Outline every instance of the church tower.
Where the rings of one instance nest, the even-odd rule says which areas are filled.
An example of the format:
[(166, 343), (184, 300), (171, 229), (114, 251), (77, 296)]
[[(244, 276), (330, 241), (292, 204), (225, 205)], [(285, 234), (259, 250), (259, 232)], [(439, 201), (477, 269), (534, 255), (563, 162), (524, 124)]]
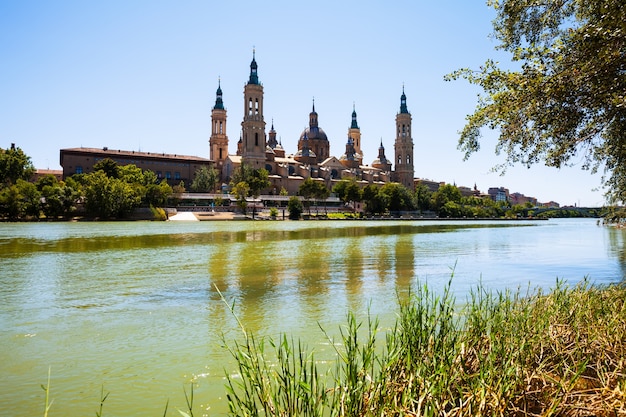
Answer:
[(263, 87), (259, 81), (257, 71), (257, 65), (254, 50), (253, 52), (253, 59), (250, 65), (250, 75), (248, 83), (244, 86), (244, 117), (242, 123), (242, 162), (248, 164), (254, 169), (265, 168), (266, 137), (265, 136), (265, 124), (263, 116)]
[(212, 129), (209, 142), (210, 146), (210, 158), (215, 164), (218, 172), (221, 172), (225, 160), (228, 154), (228, 138), (226, 134), (226, 125), (227, 113), (223, 103), (221, 85), (220, 81), (218, 79), (218, 88), (216, 94), (216, 101), (211, 113), (212, 125)]
[(352, 139), (355, 152), (357, 154), (360, 156), (361, 160), (363, 159), (363, 154), (361, 148), (361, 134), (360, 129), (357, 122), (357, 116), (354, 105), (353, 106), (352, 119), (351, 126), (349, 130), (348, 135)]
[(396, 137), (394, 146), (395, 150), (395, 174), (396, 180), (410, 190), (414, 190), (414, 173), (413, 156), (414, 148), (411, 133), (411, 115), (407, 109), (406, 98), (403, 87), (400, 110), (396, 117)]

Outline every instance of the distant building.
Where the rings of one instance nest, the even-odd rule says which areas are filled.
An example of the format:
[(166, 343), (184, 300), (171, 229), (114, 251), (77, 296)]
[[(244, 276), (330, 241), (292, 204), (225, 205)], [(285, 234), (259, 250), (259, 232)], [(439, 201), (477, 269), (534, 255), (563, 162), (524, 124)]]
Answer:
[(396, 114), (395, 161), (395, 171), (392, 166), (393, 161), (386, 157), (384, 147), (381, 141), (377, 158), (369, 165), (364, 164), (363, 159), (361, 132), (357, 120), (357, 115), (354, 105), (344, 153), (338, 157), (330, 155), (330, 139), (320, 125), (314, 101), (309, 116), (309, 126), (303, 130), (299, 137), (296, 152), (288, 155), (278, 140), (273, 121), (266, 138), (266, 123), (264, 117), (264, 88), (259, 80), (257, 63), (253, 53), (248, 83), (244, 86), (244, 114), (236, 154), (228, 154), (228, 138), (225, 133), (227, 113), (224, 106), (223, 93), (219, 82), (216, 94), (216, 101), (211, 113), (212, 121), (211, 136), (209, 140), (210, 156), (221, 173), (221, 181), (227, 184), (241, 164), (245, 164), (255, 169), (263, 168), (268, 171), (271, 184), (269, 193), (277, 193), (284, 189), (290, 194), (295, 194), (304, 180), (310, 178), (324, 184), (331, 189), (335, 183), (344, 179), (354, 179), (362, 187), (368, 184), (381, 185), (391, 181), (397, 181), (413, 191), (414, 181), (413, 140), (411, 134), (412, 117), (408, 110), (404, 88), (400, 100), (400, 111)]
[(436, 192), (441, 186), (445, 185), (445, 182), (440, 182), (424, 179), (417, 178), (414, 180), (415, 188), (421, 185), (423, 185), (427, 187), (431, 192)]
[(488, 194), (492, 200), (496, 202), (505, 201), (509, 201), (509, 191), (507, 188), (501, 187), (493, 187), (488, 189)]
[(516, 205), (524, 205), (530, 202), (533, 206), (537, 206), (537, 199), (534, 197), (525, 196), (525, 195), (518, 192), (513, 192), (515, 193), (510, 194), (510, 198), (511, 204)]
[(170, 185), (176, 185), (182, 181), (188, 186), (193, 180), (196, 171), (202, 167), (210, 167), (214, 164), (208, 159), (198, 157), (173, 154), (119, 150), (111, 150), (106, 147), (102, 148), (80, 148), (60, 149), (60, 163), (63, 169), (63, 179), (75, 174), (91, 173), (95, 164), (108, 157), (120, 165), (134, 164), (143, 170), (149, 170), (155, 173), (159, 179), (166, 179)]
[(39, 169), (36, 169), (35, 173), (33, 175), (30, 180), (32, 182), (36, 182), (43, 177), (44, 177), (48, 175), (52, 175), (58, 180), (56, 181), (61, 181), (63, 178), (63, 171), (61, 170)]

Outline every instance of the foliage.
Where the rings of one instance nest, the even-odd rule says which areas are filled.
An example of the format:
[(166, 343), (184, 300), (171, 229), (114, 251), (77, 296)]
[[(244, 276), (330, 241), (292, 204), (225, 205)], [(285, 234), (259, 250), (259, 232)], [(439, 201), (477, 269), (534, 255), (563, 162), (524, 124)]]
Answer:
[(379, 322), (369, 316), (364, 326), (349, 313), (347, 325), (340, 330), (339, 340), (324, 334), (337, 353), (335, 362), (324, 366), (306, 346), (283, 335), (276, 341), (270, 337), (257, 338), (240, 323), (243, 335), (242, 341), (223, 341), (238, 366), (237, 377), (227, 371), (227, 398), (231, 414), (251, 416), (328, 416), (443, 415), (452, 416), (501, 415), (620, 415), (626, 412), (626, 394), (624, 390), (626, 365), (622, 359), (626, 354), (626, 321), (623, 312), (626, 294), (624, 285), (596, 288), (585, 281), (570, 289), (562, 281), (550, 292), (490, 292), (481, 286), (471, 291), (466, 304), (458, 303), (453, 296), (450, 283), (439, 293), (434, 293), (425, 285), (399, 302), (398, 319), (382, 339), (378, 337)]
[(355, 204), (358, 202), (362, 201), (362, 192), (355, 179), (351, 178), (352, 179), (343, 179), (334, 185), (332, 190), (338, 197), (342, 201), (347, 204), (351, 202)]
[(432, 194), (431, 199), (431, 205), (435, 210), (439, 211), (446, 203), (450, 202), (459, 203), (461, 200), (461, 194), (459, 190), (456, 186), (449, 184), (445, 184)]
[(165, 210), (163, 208), (159, 207), (150, 206), (150, 210), (152, 214), (154, 220), (159, 221), (163, 221), (167, 220), (167, 214)]
[(219, 180), (219, 175), (216, 169), (212, 167), (210, 168), (203, 166), (197, 170), (196, 170), (194, 178), (191, 185), (191, 189), (195, 192), (205, 193), (214, 191), (217, 184)]
[(112, 178), (119, 178), (119, 166), (115, 161), (110, 158), (104, 158), (96, 163), (93, 167), (94, 172), (97, 171), (102, 171), (107, 177)]
[(241, 209), (244, 214), (246, 213), (247, 203), (246, 198), (250, 192), (248, 184), (243, 181), (239, 181), (241, 182), (236, 183), (232, 190), (232, 192), (236, 198), (238, 207)]
[(300, 185), (299, 189), (298, 194), (304, 198), (306, 207), (308, 208), (310, 215), (310, 199), (313, 198), (317, 201), (322, 200), (326, 200), (330, 194), (328, 189), (323, 182), (313, 180), (312, 178), (308, 178)]
[(381, 215), (387, 212), (389, 205), (389, 195), (380, 192), (380, 187), (370, 184), (363, 188), (362, 198), (365, 203), (365, 212), (370, 214)]
[(25, 154), (21, 148), (12, 146), (11, 148), (7, 149), (0, 148), (0, 187), (4, 186), (8, 186), (16, 183), (18, 179), (29, 180), (34, 173), (35, 169), (31, 161), (31, 158)]
[(410, 192), (406, 187), (399, 183), (385, 183), (380, 189), (380, 193), (387, 196), (389, 203), (388, 210), (394, 212), (414, 210), (415, 206), (414, 205), (412, 196)]
[(583, 160), (582, 168), (594, 172), (602, 167), (609, 203), (626, 202), (626, 32), (624, 25), (626, 14), (622, 1), (549, 0), (542, 2), (535, 0), (491, 0), (487, 3), (496, 9), (497, 15), (494, 21), (494, 37), (499, 43), (498, 48), (511, 54), (516, 69), (504, 69), (490, 59), (479, 70), (461, 69), (447, 76), (448, 81), (461, 77), (482, 88), (484, 92), (460, 135), (459, 148), (465, 152), (466, 158), (480, 148), (479, 140), (483, 126), (500, 130), (496, 153), (506, 153), (506, 162), (496, 168), (504, 171), (507, 166), (519, 163), (528, 166), (540, 162), (556, 168)]
[(123, 217), (140, 205), (142, 197), (139, 192), (138, 188), (118, 178), (108, 177), (102, 169), (86, 175), (85, 198), (85, 204), (87, 211), (102, 218)]
[(268, 188), (271, 184), (269, 180), (269, 172), (263, 168), (259, 169), (254, 169), (246, 164), (242, 163), (239, 169), (234, 171), (231, 181), (231, 187), (235, 187), (239, 182), (246, 182), (248, 186), (248, 196), (256, 197), (259, 196), (262, 190)]
[(432, 193), (428, 187), (420, 183), (415, 189), (415, 204), (417, 209), (424, 211), (428, 210), (431, 208), (430, 204)]
[(277, 217), (279, 213), (278, 209), (275, 207), (271, 207), (269, 213), (270, 211), (270, 217), (275, 220)]
[(291, 220), (299, 220), (301, 215), (303, 211), (303, 206), (301, 200), (297, 196), (293, 196), (289, 198), (287, 207), (289, 212), (288, 218)]
[(147, 185), (145, 191), (145, 195), (144, 200), (146, 204), (153, 206), (162, 207), (166, 205), (168, 200), (173, 194), (173, 189), (164, 178), (160, 183), (152, 183)]

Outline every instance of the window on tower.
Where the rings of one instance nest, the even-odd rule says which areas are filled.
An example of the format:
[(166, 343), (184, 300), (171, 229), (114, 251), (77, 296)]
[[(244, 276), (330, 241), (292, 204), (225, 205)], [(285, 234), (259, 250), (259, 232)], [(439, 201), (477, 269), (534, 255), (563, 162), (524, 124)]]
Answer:
[(259, 106), (258, 97), (255, 102), (255, 114), (258, 114), (259, 112)]
[(258, 133), (255, 133), (255, 146), (259, 146), (258, 135)]

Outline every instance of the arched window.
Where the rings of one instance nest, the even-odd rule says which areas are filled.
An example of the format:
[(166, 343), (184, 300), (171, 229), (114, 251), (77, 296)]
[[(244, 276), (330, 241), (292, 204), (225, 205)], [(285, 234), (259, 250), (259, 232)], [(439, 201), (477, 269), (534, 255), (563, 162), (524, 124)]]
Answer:
[(411, 156), (407, 155), (406, 162), (409, 166), (411, 163), (410, 157)]
[(255, 102), (255, 114), (258, 114), (259, 112), (259, 106), (258, 97)]
[(222, 134), (223, 134), (223, 123), (221, 120), (219, 123), (219, 133)]
[(252, 115), (252, 108), (253, 110), (252, 104), (252, 100), (250, 97), (249, 101), (249, 105), (248, 112), (249, 115)]
[(255, 133), (255, 146), (259, 146), (258, 133)]
[(401, 165), (402, 163), (402, 157), (400, 154), (398, 157), (398, 164)]

